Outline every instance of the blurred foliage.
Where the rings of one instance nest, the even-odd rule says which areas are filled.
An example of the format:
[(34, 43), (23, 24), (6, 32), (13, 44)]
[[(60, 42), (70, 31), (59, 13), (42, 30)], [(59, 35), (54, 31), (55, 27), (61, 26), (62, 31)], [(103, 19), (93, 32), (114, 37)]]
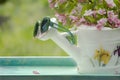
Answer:
[[(4, 24), (0, 25), (0, 56), (63, 56), (67, 54), (61, 49), (53, 42), (50, 40), (46, 41), (42, 41), (33, 38), (33, 31), (34, 25), (37, 20), (41, 19), (46, 16), (48, 16), (48, 15), (52, 17), (53, 15), (52, 11), (49, 7), (47, 0), (5, 0), (6, 2), (4, 4), (0, 4), (0, 16), (7, 17), (9, 18)], [(4, 0), (0, 0), (0, 2), (3, 1), (5, 1)]]
[(7, 2), (7, 0), (0, 0), (0, 4), (3, 4)]

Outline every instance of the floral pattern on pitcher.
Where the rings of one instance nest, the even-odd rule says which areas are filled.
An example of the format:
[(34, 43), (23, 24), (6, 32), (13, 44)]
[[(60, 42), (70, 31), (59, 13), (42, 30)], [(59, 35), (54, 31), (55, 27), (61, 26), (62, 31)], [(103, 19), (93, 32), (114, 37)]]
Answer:
[(101, 47), (100, 49), (95, 51), (94, 58), (94, 59), (98, 61), (99, 65), (100, 66), (104, 66), (109, 62), (111, 57), (110, 52), (106, 50)]
[(118, 45), (116, 50), (114, 50), (114, 55), (117, 54), (118, 54), (118, 57), (120, 57), (120, 45), (119, 47)]
[(118, 47), (114, 50), (114, 55), (118, 55), (118, 56), (117, 60), (116, 65), (119, 63), (120, 51), (120, 46), (116, 46)]
[(103, 47), (100, 47), (100, 49), (96, 49), (94, 54), (94, 58), (92, 59), (97, 60), (98, 66), (105, 66), (109, 63), (111, 62), (111, 58), (114, 56), (118, 56), (115, 58), (117, 58), (115, 62), (115, 65), (118, 65), (119, 64), (120, 50), (120, 46), (117, 46), (111, 55), (109, 51), (104, 49)]

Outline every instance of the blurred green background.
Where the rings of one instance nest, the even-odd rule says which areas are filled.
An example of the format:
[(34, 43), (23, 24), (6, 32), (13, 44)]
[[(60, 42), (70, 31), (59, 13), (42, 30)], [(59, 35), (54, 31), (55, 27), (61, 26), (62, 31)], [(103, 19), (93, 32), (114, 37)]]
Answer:
[(0, 0), (0, 56), (66, 56), (67, 54), (53, 42), (50, 40), (46, 41), (42, 41), (33, 38), (33, 33), (34, 25), (36, 21), (41, 19), (46, 16), (50, 16), (52, 17), (54, 16), (53, 12), (49, 7), (47, 0)]

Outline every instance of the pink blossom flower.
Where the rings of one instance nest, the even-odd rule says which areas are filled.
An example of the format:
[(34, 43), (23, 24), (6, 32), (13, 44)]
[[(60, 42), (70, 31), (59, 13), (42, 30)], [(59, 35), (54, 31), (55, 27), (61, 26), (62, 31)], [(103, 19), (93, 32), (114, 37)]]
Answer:
[(49, 3), (53, 2), (53, 0), (48, 0)]
[(108, 19), (109, 23), (113, 24), (111, 23), (115, 22), (113, 21), (117, 19), (117, 15), (115, 15), (113, 11), (109, 11), (107, 12), (108, 16)]
[(40, 74), (39, 71), (33, 71), (33, 74)]
[(105, 9), (99, 9), (98, 12), (98, 14), (102, 15), (106, 14), (106, 13)]
[(107, 21), (107, 19), (105, 18), (103, 18), (98, 21), (96, 22), (99, 24), (100, 24), (104, 25)]
[(72, 21), (73, 23), (78, 21), (80, 19), (76, 16), (71, 16), (73, 15), (69, 16), (69, 17)]
[(116, 28), (120, 28), (120, 19), (119, 22), (118, 21), (115, 25)]
[(107, 13), (109, 18), (110, 17), (111, 17), (115, 15), (113, 11), (108, 11)]
[(117, 28), (120, 27), (120, 19), (117, 18), (114, 22), (115, 24), (116, 29)]
[(105, 0), (109, 7), (112, 8), (116, 6), (113, 0)]
[(93, 11), (93, 16), (95, 19), (97, 12), (97, 11)]
[(71, 12), (72, 15), (77, 14), (77, 12), (74, 8)]
[(77, 4), (76, 10), (81, 11), (82, 9), (82, 8), (81, 4)]
[(99, 24), (97, 24), (96, 27), (99, 31), (100, 30), (103, 28), (103, 25)]
[(52, 0), (48, 0), (50, 8), (54, 8), (56, 4), (57, 3)]
[(79, 14), (81, 12), (82, 8), (81, 4), (77, 4), (77, 5), (71, 12), (71, 14)]
[(94, 13), (91, 9), (86, 11), (85, 12), (84, 16), (90, 16), (94, 14)]
[[(49, 3), (51, 8), (52, 8), (57, 12), (55, 16), (56, 16), (57, 20), (63, 24), (64, 25), (68, 26), (72, 24), (73, 25), (74, 25), (78, 26), (82, 24), (91, 26), (92, 25), (97, 26), (97, 27), (99, 31), (102, 27), (106, 27), (106, 24), (110, 24), (108, 25), (107, 26), (107, 27), (111, 27), (116, 28), (120, 27), (120, 19), (118, 18), (119, 12), (117, 9), (118, 9), (116, 5), (116, 3), (114, 3), (114, 0), (104, 0), (98, 0), (95, 6), (94, 6), (95, 8), (87, 6), (89, 7), (85, 6), (87, 5), (94, 5), (95, 0), (72, 0), (74, 1), (68, 0), (48, 0)], [(108, 6), (106, 7), (100, 7), (102, 6)], [(105, 4), (104, 5), (104, 1), (107, 3)], [(94, 21), (94, 20), (98, 20), (96, 21)], [(100, 6), (99, 4), (100, 2)], [(84, 11), (84, 15), (83, 13)], [(91, 20), (92, 20), (93, 20), (92, 22)], [(88, 18), (90, 19), (87, 19)], [(67, 24), (68, 23), (70, 24)]]
[(108, 21), (111, 25), (113, 23), (113, 19), (109, 17), (108, 20)]
[(84, 23), (86, 24), (87, 23), (84, 17), (80, 18), (76, 23), (75, 22), (76, 26), (79, 26)]
[(83, 17), (78, 21), (81, 23), (85, 22), (86, 21), (84, 17)]
[(79, 3), (84, 2), (87, 0), (78, 0), (78, 2), (81, 2)]
[(67, 1), (68, 0), (59, 0), (59, 4), (60, 2), (61, 4)]
[(118, 15), (116, 15), (112, 12), (114, 11), (108, 11), (108, 22), (115, 25), (115, 27), (116, 27), (120, 26), (120, 20), (118, 19)]
[(54, 15), (57, 17), (58, 21), (63, 23), (63, 25), (65, 25), (67, 21), (67, 16), (65, 14), (61, 14), (57, 13)]
[(116, 22), (114, 23), (118, 22), (119, 18), (118, 20), (118, 15), (115, 15), (111, 17), (113, 22)]
[(54, 8), (56, 4), (57, 3), (52, 2), (54, 3), (50, 3), (49, 7), (50, 5), (50, 8)]
[(98, 22), (97, 20), (97, 25), (96, 26), (98, 30), (101, 30), (102, 26), (103, 28), (105, 24), (106, 24), (107, 20), (106, 18), (104, 18), (100, 19)]
[(112, 26), (117, 28), (120, 27), (120, 18), (119, 20), (118, 15), (116, 15), (112, 12), (114, 11), (108, 11), (108, 22), (112, 24), (113, 25), (115, 26)]

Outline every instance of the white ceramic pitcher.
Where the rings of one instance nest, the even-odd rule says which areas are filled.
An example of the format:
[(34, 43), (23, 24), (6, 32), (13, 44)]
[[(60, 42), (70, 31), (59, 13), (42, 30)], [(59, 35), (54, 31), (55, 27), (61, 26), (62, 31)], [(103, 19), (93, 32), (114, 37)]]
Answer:
[[(75, 45), (71, 44), (66, 37), (68, 34), (64, 32), (65, 33), (57, 32), (59, 31), (55, 29), (50, 27), (46, 32), (42, 33), (40, 31), (41, 29), (39, 25), (38, 33), (34, 36), (41, 40), (45, 40), (50, 39), (52, 40), (65, 51), (75, 60), (77, 64), (77, 68), (80, 74), (81, 73), (96, 73), (101, 74), (99, 73), (106, 74), (119, 74), (120, 72), (120, 58), (119, 60), (120, 54), (120, 28), (112, 29), (104, 28), (101, 30), (100, 31), (96, 29), (88, 28), (87, 27), (83, 25), (84, 26), (77, 27), (79, 28), (75, 31), (70, 31), (75, 35), (77, 35), (77, 44)], [(51, 19), (52, 22), (56, 22), (55, 19)]]

